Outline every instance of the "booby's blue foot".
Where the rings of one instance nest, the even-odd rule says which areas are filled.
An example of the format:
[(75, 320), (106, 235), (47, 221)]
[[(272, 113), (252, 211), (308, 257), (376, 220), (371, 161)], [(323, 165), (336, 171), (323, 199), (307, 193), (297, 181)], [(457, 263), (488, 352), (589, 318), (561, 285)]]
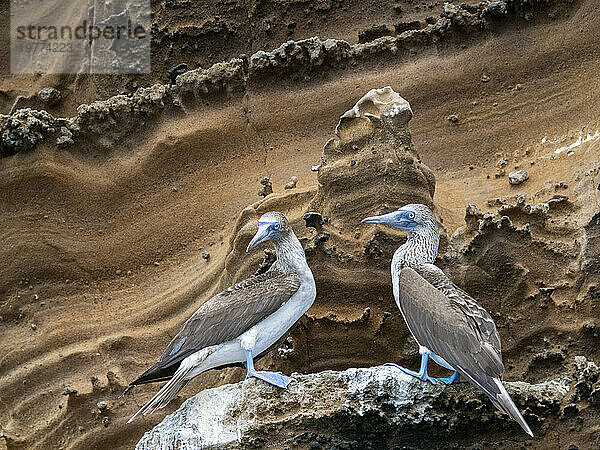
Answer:
[(459, 373), (455, 371), (453, 375), (451, 377), (443, 378), (438, 378), (438, 380), (446, 384), (451, 385), (449, 384), (459, 383), (460, 381), (460, 375)]
[(279, 372), (262, 371), (258, 371), (254, 369), (253, 361), (252, 352), (251, 350), (244, 350), (246, 358), (245, 366), (247, 371), (247, 378), (254, 377), (281, 388), (287, 388), (292, 379)]
[(405, 373), (412, 376), (417, 378), (423, 381), (428, 381), (432, 383), (433, 384), (437, 384), (437, 379), (429, 376), (428, 375), (427, 373), (422, 374), (422, 373), (414, 371), (398, 365), (394, 363), (385, 363), (384, 365), (388, 366), (392, 366), (397, 368), (401, 370)]
[(418, 378), (423, 381), (428, 381), (433, 384), (437, 384), (437, 379), (430, 377), (427, 373), (427, 369), (428, 353), (422, 353), (421, 366), (419, 372), (414, 371), (398, 365), (394, 363), (387, 363), (383, 365), (393, 366), (401, 370), (405, 373), (414, 377)]
[(281, 388), (286, 388), (292, 380), (292, 378), (288, 377), (283, 374), (279, 372), (261, 371), (248, 371), (247, 377), (253, 377), (258, 378), (271, 384)]

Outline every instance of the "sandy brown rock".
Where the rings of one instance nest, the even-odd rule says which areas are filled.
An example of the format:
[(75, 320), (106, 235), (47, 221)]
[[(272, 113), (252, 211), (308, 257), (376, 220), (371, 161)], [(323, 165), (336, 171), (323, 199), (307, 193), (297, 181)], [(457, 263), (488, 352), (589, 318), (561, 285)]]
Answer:
[[(142, 421), (125, 426), (125, 422), (159, 387), (141, 386), (129, 398), (117, 399), (124, 386), (151, 364), (188, 317), (218, 289), (255, 272), (264, 259), (264, 252), (244, 253), (260, 212), (279, 208), (294, 219), (293, 228), (311, 248), (317, 236), (331, 235), (307, 255), (318, 279), (319, 299), (293, 332), (287, 359), (274, 350), (259, 363), (259, 368), (308, 372), (378, 365), (391, 360), (417, 368), (418, 357), (390, 294), (389, 259), (405, 234), (372, 227), (306, 229), (302, 217), (319, 187), (314, 171), (340, 116), (370, 89), (389, 85), (410, 102), (415, 116), (410, 123), (414, 147), (437, 179), (433, 204), (449, 235), (465, 224), (465, 208), (472, 203), (499, 223), (504, 214), (516, 229), (488, 227), (463, 260), (456, 255), (445, 262), (443, 247), (438, 263), (492, 312), (501, 334), (508, 379), (534, 383), (573, 373), (569, 362), (577, 355), (600, 361), (597, 332), (599, 296), (595, 243), (599, 177), (596, 139), (574, 147), (580, 137), (599, 131), (597, 79), (599, 20), (591, 0), (509, 3), (509, 15), (478, 22), (479, 0), (460, 2), (469, 13), (465, 29), (453, 24), (446, 32), (415, 32), (437, 23), (444, 6), (437, 1), (364, 3), (310, 2), (306, 6), (284, 0), (283, 4), (255, 3), (158, 2), (153, 9), (157, 24), (152, 47), (152, 73), (138, 76), (1, 75), (0, 109), (11, 118), (19, 108), (46, 109), (54, 117), (77, 117), (77, 106), (105, 100), (103, 123), (91, 111), (89, 124), (100, 132), (73, 131), (73, 144), (58, 147), (62, 126), (29, 149), (0, 160), (0, 290), (0, 371), (2, 444), (12, 448), (129, 448), (179, 402)], [(182, 63), (202, 68), (261, 51), (270, 52), (289, 40), (302, 41), (314, 36), (338, 55), (318, 66), (303, 65), (269, 70), (247, 83), (245, 93), (224, 89), (196, 97), (189, 91), (184, 109), (171, 101), (170, 90), (150, 101), (142, 99), (139, 115), (132, 101), (117, 102), (117, 125), (110, 123), (110, 98), (119, 95), (136, 100), (135, 91), (168, 84), (166, 69)], [(584, 401), (559, 418), (549, 418), (533, 447), (599, 448), (597, 408)], [(343, 56), (357, 41), (358, 33), (376, 24), (400, 24), (402, 38), (366, 43), (359, 58)], [(242, 380), (243, 370), (229, 369), (203, 374), (182, 393), (182, 400), (208, 387)], [(268, 176), (281, 188), (294, 174), (301, 187), (253, 206), (260, 177)], [(524, 167), (532, 176), (521, 187), (510, 186), (506, 177), (495, 180), (495, 162), (506, 157), (506, 173)], [(61, 90), (62, 102), (46, 107), (35, 94), (46, 85)], [(109, 402), (109, 423), (92, 411), (100, 400)], [(9, 46), (6, 42), (0, 59), (8, 69)], [(445, 120), (450, 113), (461, 117), (456, 125)], [(521, 238), (528, 222), (533, 236)], [(273, 23), (269, 32), (263, 25), (266, 17)], [(402, 18), (395, 13), (394, 6), (402, 6)], [(523, 207), (538, 205), (530, 215)], [(297, 22), (291, 35), (286, 24)], [(7, 13), (0, 20), (9, 29)], [(107, 372), (115, 374), (108, 388)], [(472, 240), (468, 234), (459, 250)]]
[(412, 142), (408, 124), (412, 116), (411, 106), (388, 86), (368, 92), (353, 108), (342, 115), (336, 130), (337, 137), (328, 141), (323, 150), (322, 162), (318, 174), (319, 189), (308, 209), (318, 211), (330, 218), (332, 225), (339, 229), (355, 228), (364, 217), (397, 208), (408, 203), (423, 203), (431, 206), (435, 187), (434, 175), (429, 168), (422, 164)]

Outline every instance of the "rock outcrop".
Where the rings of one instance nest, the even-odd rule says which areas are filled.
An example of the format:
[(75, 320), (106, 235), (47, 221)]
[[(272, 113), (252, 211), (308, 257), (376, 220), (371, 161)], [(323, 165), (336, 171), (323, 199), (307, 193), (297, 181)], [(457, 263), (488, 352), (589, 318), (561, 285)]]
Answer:
[[(370, 368), (329, 371), (306, 375), (293, 374), (295, 380), (286, 391), (275, 388), (259, 380), (252, 379), (203, 391), (188, 400), (174, 413), (141, 438), (136, 450), (228, 448), (316, 448), (439, 448), (440, 436), (459, 435), (468, 430), (468, 444), (485, 446), (502, 439), (508, 448), (512, 438), (523, 432), (506, 415), (498, 413), (483, 394), (465, 383), (452, 386), (443, 386), (424, 383), (392, 367), (380, 366)], [(507, 389), (520, 407), (525, 409), (525, 417), (533, 426), (534, 431), (543, 424), (542, 416), (558, 415), (561, 403), (568, 391), (568, 379), (559, 379), (532, 385), (523, 382), (507, 383)]]
[[(318, 178), (345, 183), (345, 192), (328, 183), (318, 186), (316, 172), (324, 145), (332, 134), (338, 117), (371, 89), (390, 85), (411, 102), (416, 119), (408, 123), (419, 155), (436, 174), (434, 205), (438, 219), (450, 233), (464, 225), (465, 206), (473, 204), (462, 230), (442, 247), (437, 264), (491, 312), (500, 332), (507, 379), (536, 384), (568, 375), (579, 386), (567, 394), (557, 418), (553, 408), (525, 413), (536, 434), (535, 442), (506, 420), (497, 432), (484, 424), (433, 434), (431, 428), (404, 434), (432, 446), (470, 448), (600, 448), (600, 385), (592, 365), (574, 370), (570, 363), (578, 355), (600, 362), (598, 313), (600, 309), (599, 118), (600, 90), (596, 89), (600, 19), (591, 0), (522, 0), (459, 2), (381, 2), (376, 9), (334, 0), (311, 2), (216, 2), (210, 6), (186, 0), (168, 0), (153, 7), (152, 73), (137, 76), (39, 75), (8, 77), (2, 83), (0, 126), (2, 247), (0, 318), (0, 448), (133, 448), (142, 436), (187, 399), (202, 390), (244, 379), (241, 367), (211, 371), (196, 378), (178, 400), (140, 421), (125, 423), (160, 387), (144, 385), (120, 399), (124, 387), (150, 365), (191, 314), (217, 291), (272, 264), (267, 245), (249, 255), (244, 251), (261, 213), (271, 210), (285, 211), (304, 246), (317, 282), (318, 299), (282, 344), (259, 360), (259, 369), (318, 374), (323, 371), (376, 366), (391, 361), (416, 369), (420, 355), (393, 300), (389, 267), (392, 252), (404, 241), (403, 231), (355, 222), (363, 217), (359, 189), (368, 177), (382, 189), (371, 189), (364, 215), (396, 206), (398, 199), (430, 201), (430, 184), (419, 177), (407, 185), (405, 176), (419, 171), (394, 166), (395, 175), (374, 179), (366, 163), (386, 168), (384, 150), (374, 156), (367, 147), (327, 157)], [(395, 430), (379, 427), (375, 411), (358, 424), (357, 433)], [(49, 85), (61, 90), (60, 102), (51, 105), (35, 94)], [(376, 141), (375, 145), (395, 156), (418, 159), (414, 152)], [(262, 199), (256, 195), (261, 177), (270, 176), (275, 192)], [(531, 178), (521, 185), (509, 185), (509, 172), (525, 168)], [(454, 417), (472, 413), (472, 404), (449, 404)], [(361, 123), (369, 131), (370, 119), (348, 118), (348, 129)], [(308, 434), (306, 446), (335, 447), (318, 441)], [(282, 188), (292, 175), (299, 177), (296, 189)], [(355, 171), (356, 183), (344, 178), (343, 167)], [(495, 162), (501, 158), (503, 177), (495, 179)], [(484, 398), (485, 411), (497, 425), (496, 415)], [(325, 194), (322, 208), (314, 200), (318, 189)], [(445, 392), (471, 392), (468, 386), (456, 386)], [(370, 30), (353, 46), (360, 30)]]
[[(319, 290), (319, 299), (277, 351), (268, 353), (260, 364), (289, 373), (294, 366), (313, 374), (294, 374), (297, 381), (284, 392), (253, 380), (200, 392), (145, 436), (138, 445), (139, 449), (172, 448), (288, 448), (385, 448), (389, 447), (440, 448), (439, 435), (446, 436), (455, 448), (467, 446), (503, 448), (520, 445), (528, 439), (508, 417), (496, 411), (480, 392), (466, 384), (448, 387), (423, 384), (391, 368), (376, 366), (387, 360), (415, 366), (419, 357), (393, 303), (389, 280), (389, 258), (402, 239), (401, 234), (386, 230), (362, 230), (359, 219), (413, 202), (433, 204), (435, 181), (431, 170), (420, 161), (407, 126), (413, 114), (409, 103), (389, 87), (371, 90), (341, 117), (334, 137), (324, 146), (316, 188), (274, 193), (244, 210), (237, 221), (220, 283), (223, 287), (257, 265), (259, 257), (240, 258), (261, 214), (269, 210), (285, 210), (303, 244)], [(522, 194), (490, 200), (488, 207), (498, 207), (498, 214), (483, 213), (473, 206), (468, 206), (464, 224), (447, 243), (447, 251), (438, 263), (491, 311), (500, 327), (519, 325), (503, 336), (505, 348), (515, 361), (528, 355), (514, 356), (516, 342), (528, 340), (526, 321), (535, 320), (553, 327), (548, 318), (577, 302), (578, 296), (587, 301), (595, 294), (585, 273), (578, 273), (574, 267), (580, 260), (595, 261), (595, 222), (589, 219), (596, 207), (582, 207), (581, 199), (596, 195), (585, 178), (576, 200), (558, 193), (562, 185), (551, 184), (531, 196)], [(575, 366), (575, 383), (556, 374), (565, 374), (568, 339), (552, 344), (544, 335), (527, 348), (533, 354), (519, 377), (531, 382), (508, 383), (508, 390), (536, 434), (551, 440), (552, 424), (574, 418), (568, 392), (583, 391), (577, 401), (586, 408), (597, 403), (597, 379), (589, 375), (583, 382), (578, 376), (580, 361)], [(559, 226), (553, 220), (563, 214), (576, 215), (588, 224), (583, 250), (579, 243), (554, 238), (583, 233), (580, 225)], [(537, 280), (551, 278), (551, 273), (566, 281), (561, 284), (547, 285)], [(590, 320), (583, 328), (592, 335), (596, 324)], [(375, 365), (372, 369), (324, 370)], [(308, 210), (313, 220), (302, 220)]]
[[(187, 71), (176, 77), (174, 85), (160, 84), (137, 89), (133, 94), (119, 95), (79, 106), (75, 117), (67, 118), (55, 118), (45, 111), (18, 110), (10, 115), (0, 114), (0, 157), (10, 156), (20, 151), (33, 149), (48, 137), (56, 134), (52, 126), (37, 127), (33, 134), (28, 129), (15, 131), (15, 123), (21, 121), (23, 116), (44, 116), (41, 120), (45, 123), (70, 123), (79, 125), (81, 132), (55, 142), (60, 146), (71, 145), (79, 140), (89, 146), (97, 145), (107, 147), (119, 139), (123, 139), (148, 127), (151, 118), (169, 109), (174, 114), (181, 113), (180, 107), (186, 108), (201, 107), (207, 96), (227, 98), (234, 92), (246, 92), (250, 84), (258, 85), (270, 76), (291, 78), (296, 80), (310, 78), (314, 73), (325, 72), (331, 68), (344, 70), (362, 60), (379, 57), (403, 58), (423, 48), (458, 34), (479, 33), (492, 29), (497, 21), (516, 16), (521, 16), (532, 20), (534, 3), (550, 3), (546, 1), (516, 0), (507, 3), (504, 8), (505, 14), (498, 15), (489, 13), (489, 2), (483, 2), (476, 8), (446, 3), (438, 19), (422, 28), (408, 29), (395, 36), (383, 36), (364, 43), (351, 44), (343, 40), (313, 37), (296, 41), (290, 40), (271, 51), (260, 50), (249, 57), (242, 55), (229, 61), (216, 63), (205, 69), (200, 68)], [(571, 4), (572, 0), (555, 0), (556, 4), (566, 3)]]
[[(409, 335), (403, 326), (399, 329), (393, 322), (403, 320), (394, 305), (389, 278), (389, 259), (404, 237), (397, 231), (363, 227), (360, 222), (362, 218), (410, 203), (432, 204), (435, 181), (432, 171), (421, 162), (412, 141), (408, 125), (413, 113), (409, 103), (389, 86), (371, 90), (340, 118), (335, 137), (325, 144), (318, 173), (318, 188), (298, 189), (268, 195), (262, 200), (246, 208), (239, 216), (230, 243), (230, 251), (218, 285), (223, 289), (244, 274), (255, 272), (261, 254), (245, 255), (245, 248), (256, 228), (256, 221), (261, 214), (270, 210), (284, 211), (304, 247), (319, 290), (318, 302), (292, 331), (286, 359), (280, 358), (272, 351), (262, 362), (284, 371), (297, 367), (313, 372), (329, 369), (376, 365), (390, 358), (400, 360)], [(303, 218), (308, 211), (319, 215), (320, 220), (306, 222)], [(347, 345), (348, 340), (356, 344), (340, 355), (338, 349)], [(362, 346), (373, 347), (369, 354), (359, 351)], [(339, 298), (347, 299), (348, 303), (341, 305)], [(318, 356), (313, 353), (316, 348), (320, 349)], [(412, 363), (412, 356), (405, 356)]]
[(318, 171), (319, 191), (309, 207), (331, 218), (334, 225), (354, 227), (367, 215), (388, 211), (408, 203), (423, 203), (431, 206), (435, 187), (435, 180), (432, 171), (421, 162), (412, 142), (408, 124), (412, 117), (412, 111), (408, 102), (389, 86), (379, 89), (373, 89), (363, 96), (352, 108), (342, 115), (336, 130), (337, 138), (331, 138), (324, 147), (321, 166)]
[(27, 108), (19, 110), (10, 116), (0, 114), (0, 157), (10, 156), (19, 152), (33, 149), (45, 139), (52, 138), (59, 139), (64, 136), (71, 137), (79, 133), (79, 129), (76, 123), (72, 119), (58, 118), (54, 117), (46, 111), (38, 111)]

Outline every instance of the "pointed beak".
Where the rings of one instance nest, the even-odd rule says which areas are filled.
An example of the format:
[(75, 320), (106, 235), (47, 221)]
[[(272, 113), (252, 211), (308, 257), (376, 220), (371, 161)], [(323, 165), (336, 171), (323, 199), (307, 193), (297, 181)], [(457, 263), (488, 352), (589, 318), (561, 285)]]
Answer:
[(246, 252), (248, 252), (255, 247), (261, 243), (269, 239), (269, 224), (259, 224), (257, 233), (254, 236), (250, 242), (247, 247)]
[(374, 216), (368, 217), (362, 220), (361, 223), (372, 223), (392, 225), (394, 223), (398, 221), (397, 210), (392, 212), (384, 215)]

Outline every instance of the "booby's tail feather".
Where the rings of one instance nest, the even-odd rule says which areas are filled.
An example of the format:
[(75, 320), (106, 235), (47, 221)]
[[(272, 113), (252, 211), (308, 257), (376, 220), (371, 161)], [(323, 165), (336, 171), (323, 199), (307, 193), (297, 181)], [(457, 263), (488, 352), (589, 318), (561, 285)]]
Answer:
[(157, 409), (161, 408), (167, 405), (170, 401), (176, 397), (178, 393), (182, 390), (189, 380), (187, 376), (194, 367), (191, 365), (184, 365), (183, 362), (179, 369), (175, 373), (172, 379), (167, 382), (152, 399), (143, 406), (127, 423), (131, 422), (141, 415), (145, 415), (153, 413)]
[(503, 411), (515, 420), (523, 429), (526, 433), (532, 437), (534, 436), (530, 428), (519, 411), (508, 393), (505, 388), (501, 380), (494, 378), (493, 380), (497, 386), (500, 391), (496, 398), (497, 400), (497, 406)]

